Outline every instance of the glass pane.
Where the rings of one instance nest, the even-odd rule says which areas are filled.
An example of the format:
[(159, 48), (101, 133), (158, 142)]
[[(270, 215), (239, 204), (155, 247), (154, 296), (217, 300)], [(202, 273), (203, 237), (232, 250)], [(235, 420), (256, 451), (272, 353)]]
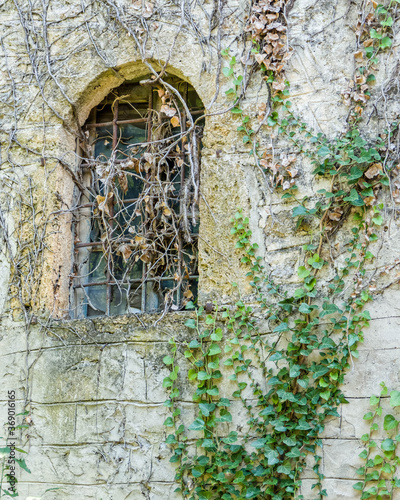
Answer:
[(129, 299), (128, 312), (131, 313), (141, 313), (142, 311), (142, 295), (143, 285), (141, 284), (132, 284), (129, 293)]
[(187, 101), (188, 106), (191, 111), (198, 110), (203, 108), (203, 105), (201, 100), (197, 94), (193, 87), (189, 86), (188, 91), (188, 103)]
[(94, 155), (97, 160), (104, 161), (110, 158), (112, 150), (112, 126), (105, 127), (100, 127), (96, 128), (96, 134)]
[(102, 282), (106, 280), (106, 264), (103, 253), (100, 245), (99, 250), (92, 250), (89, 255), (89, 274), (87, 278), (87, 283), (97, 283)]
[(187, 302), (192, 301), (196, 303), (198, 295), (198, 280), (196, 279), (192, 279), (190, 280), (185, 280), (182, 284), (182, 291), (181, 295), (182, 305), (183, 307)]
[[(197, 274), (197, 246), (195, 240), (192, 244), (188, 244), (183, 247), (182, 252), (183, 261), (182, 262), (182, 273), (187, 277), (190, 275)], [(196, 245), (196, 252), (193, 247)]]
[(96, 109), (96, 122), (98, 123), (102, 123), (109, 122), (113, 121), (113, 113), (111, 104), (102, 104), (104, 105), (99, 105)]
[(139, 103), (135, 102), (131, 103), (119, 103), (118, 112), (118, 121), (128, 120), (135, 119), (146, 119), (148, 112), (148, 104), (147, 99), (145, 102)]
[(127, 312), (127, 288), (121, 286), (119, 287), (115, 285), (111, 287), (111, 294), (110, 313), (111, 315), (124, 314)]
[[(115, 178), (115, 185), (118, 191), (118, 197), (121, 200), (133, 200), (139, 198), (139, 197), (143, 190), (144, 182), (137, 174), (133, 176), (133, 172), (129, 170), (124, 170), (122, 174)], [(120, 203), (119, 211), (125, 204)], [(116, 203), (119, 203), (117, 198)]]
[(147, 121), (142, 123), (122, 125), (118, 127), (118, 131), (119, 139), (117, 148), (118, 150), (117, 158), (126, 159), (130, 156), (131, 146), (134, 144), (139, 144), (147, 141)]
[(146, 312), (150, 313), (158, 311), (162, 302), (161, 294), (158, 290), (158, 285), (154, 282), (149, 282), (145, 284), (146, 288)]
[(104, 286), (93, 286), (85, 287), (84, 290), (86, 297), (84, 301), (87, 305), (87, 316), (100, 316), (106, 314), (106, 304), (107, 292), (107, 288), (104, 284)]
[(142, 266), (143, 264), (141, 260), (135, 261), (135, 256), (133, 252), (128, 258), (125, 263), (122, 256), (118, 255), (113, 258), (113, 277), (118, 280), (126, 281), (131, 280), (142, 279)]
[[(173, 289), (177, 287), (177, 281), (173, 280), (162, 280), (160, 283), (160, 288), (162, 299), (161, 305), (162, 304), (164, 304), (166, 300), (167, 300), (169, 304), (173, 304), (177, 305), (178, 293), (176, 289), (173, 293), (172, 290)], [(172, 303), (171, 300), (171, 294), (172, 296)]]

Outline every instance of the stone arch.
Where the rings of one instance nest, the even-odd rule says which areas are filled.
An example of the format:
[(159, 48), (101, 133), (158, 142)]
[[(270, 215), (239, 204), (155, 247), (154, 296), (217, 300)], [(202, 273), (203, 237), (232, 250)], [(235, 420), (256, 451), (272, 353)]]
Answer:
[[(115, 68), (108, 69), (100, 73), (93, 78), (80, 90), (76, 97), (75, 106), (80, 127), (84, 124), (89, 114), (91, 109), (104, 99), (113, 89), (118, 87), (126, 81), (143, 78), (150, 73), (149, 66), (140, 60), (132, 60), (122, 64)], [(209, 78), (202, 78), (196, 77), (194, 72), (186, 72), (185, 68), (168, 64), (165, 70), (165, 74), (169, 74), (177, 77), (193, 86), (204, 104), (207, 99), (207, 93), (205, 90), (210, 84)], [(162, 71), (162, 63), (152, 60), (147, 62), (157, 71)], [(214, 85), (214, 76), (210, 74), (210, 79)]]

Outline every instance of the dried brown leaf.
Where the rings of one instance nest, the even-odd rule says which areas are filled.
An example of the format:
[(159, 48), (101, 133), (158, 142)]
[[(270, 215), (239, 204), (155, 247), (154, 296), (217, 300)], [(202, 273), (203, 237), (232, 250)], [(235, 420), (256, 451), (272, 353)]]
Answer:
[(364, 175), (369, 179), (371, 179), (382, 173), (382, 164), (380, 163), (375, 163), (366, 171)]
[(341, 208), (337, 208), (333, 211), (328, 212), (328, 218), (331, 220), (335, 221), (339, 221), (340, 220), (342, 215), (343, 215), (343, 210), (339, 209)]
[(128, 244), (124, 243), (117, 248), (117, 253), (122, 256), (125, 263), (127, 262), (129, 258), (132, 253), (132, 251)]
[(371, 206), (375, 203), (376, 199), (374, 196), (370, 196), (372, 197), (367, 197), (363, 198), (364, 201), (367, 206)]
[(254, 54), (255, 60), (256, 58), (257, 63), (261, 65), (264, 61), (265, 57), (266, 59), (266, 54), (262, 54), (258, 53), (256, 54)]
[(354, 52), (354, 57), (356, 60), (357, 61), (362, 61), (364, 57), (364, 52), (361, 50), (360, 50), (355, 53)]
[(175, 115), (177, 111), (176, 110), (176, 109), (166, 104), (165, 104), (161, 106), (160, 111), (166, 115), (166, 116), (171, 117)]
[(178, 127), (180, 124), (179, 118), (177, 116), (173, 116), (170, 121), (171, 121), (172, 126), (174, 127)]

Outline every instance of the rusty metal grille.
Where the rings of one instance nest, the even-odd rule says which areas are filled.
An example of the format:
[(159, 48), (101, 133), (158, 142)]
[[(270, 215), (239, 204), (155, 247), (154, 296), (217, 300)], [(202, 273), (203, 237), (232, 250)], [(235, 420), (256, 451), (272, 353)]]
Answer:
[(113, 92), (91, 112), (85, 128), (86, 140), (82, 145), (81, 175), (87, 190), (81, 194), (79, 206), (76, 212), (75, 262), (73, 276), (73, 297), (75, 316), (86, 316), (149, 312), (181, 308), (187, 301), (197, 299), (197, 267), (199, 155), (203, 121), (203, 106), (193, 88), (185, 82), (176, 80), (169, 82), (177, 94), (160, 85), (125, 84)]

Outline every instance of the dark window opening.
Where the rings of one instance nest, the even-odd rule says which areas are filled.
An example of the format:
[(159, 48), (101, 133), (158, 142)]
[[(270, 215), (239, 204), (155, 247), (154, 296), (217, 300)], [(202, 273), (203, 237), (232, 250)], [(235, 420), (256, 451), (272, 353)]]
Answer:
[(175, 79), (169, 79), (167, 85), (156, 84), (142, 85), (138, 82), (126, 83), (113, 91), (92, 111), (84, 129), (86, 139), (82, 145), (81, 177), (85, 190), (81, 193), (75, 219), (75, 259), (72, 280), (72, 301), (75, 317), (150, 312), (170, 309), (179, 310), (190, 300), (197, 300), (198, 264), (197, 246), (199, 224), (198, 203), (201, 138), (204, 121), (203, 106), (194, 89), (188, 83)]

